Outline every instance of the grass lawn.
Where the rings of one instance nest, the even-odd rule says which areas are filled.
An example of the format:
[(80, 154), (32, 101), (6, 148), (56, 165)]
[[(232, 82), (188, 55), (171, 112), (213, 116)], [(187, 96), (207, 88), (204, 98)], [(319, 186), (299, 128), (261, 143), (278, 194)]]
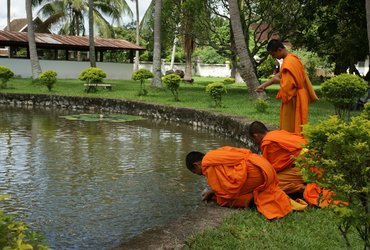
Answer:
[[(274, 98), (278, 90), (278, 85), (274, 86), (270, 86), (267, 90), (269, 106), (266, 112), (262, 113), (257, 111), (254, 105), (254, 100), (249, 98), (247, 89), (245, 84), (235, 84), (227, 85), (228, 93), (223, 96), (223, 108), (215, 108), (212, 100), (205, 92), (205, 88), (208, 83), (217, 81), (221, 81), (225, 78), (209, 77), (194, 77), (195, 80), (193, 84), (182, 83), (179, 90), (179, 96), (180, 102), (175, 102), (170, 90), (151, 88), (149, 79), (145, 84), (149, 94), (146, 96), (137, 96), (140, 86), (139, 82), (132, 81), (106, 80), (105, 83), (111, 84), (113, 89), (112, 91), (101, 89), (94, 93), (86, 93), (83, 86), (84, 82), (77, 80), (58, 80), (51, 92), (48, 91), (46, 87), (36, 83), (32, 83), (30, 79), (11, 79), (8, 83), (8, 88), (0, 92), (13, 93), (51, 94), (55, 95), (82, 96), (136, 100), (149, 103), (159, 103), (165, 105), (181, 107), (187, 107), (200, 109), (248, 118), (250, 120), (259, 120), (271, 125), (279, 125), (279, 113), (280, 101)], [(323, 100), (321, 100), (310, 105), (310, 122), (315, 123), (335, 113), (332, 105)]]
[[(311, 208), (304, 212), (295, 212), (278, 221), (268, 221), (255, 211), (242, 210), (228, 219), (219, 227), (188, 240), (188, 248), (197, 249), (330, 249), (346, 249), (345, 244), (336, 225), (335, 218), (329, 210)], [(133, 81), (105, 80), (114, 87), (112, 91), (102, 89), (95, 93), (86, 93), (83, 86), (84, 82), (77, 80), (58, 80), (52, 92), (48, 92), (46, 87), (36, 83), (31, 83), (31, 79), (11, 79), (8, 83), (8, 88), (0, 91), (4, 93), (19, 93), (44, 94), (109, 98), (114, 98), (140, 101), (150, 103), (158, 103), (171, 106), (194, 108), (243, 117), (251, 120), (259, 120), (267, 124), (278, 126), (280, 101), (276, 100), (275, 96), (278, 90), (278, 86), (271, 86), (267, 90), (269, 106), (266, 113), (258, 113), (254, 106), (254, 100), (248, 97), (247, 87), (243, 84), (232, 84), (227, 86), (228, 92), (223, 98), (224, 108), (214, 108), (212, 100), (205, 92), (205, 86), (209, 83), (223, 80), (223, 78), (216, 78), (194, 77), (195, 81), (191, 84), (182, 83), (179, 92), (180, 102), (175, 102), (174, 98), (169, 90), (150, 88), (150, 81), (146, 81), (147, 96), (137, 96), (141, 83)], [(334, 109), (331, 104), (322, 99), (310, 106), (310, 123), (314, 124), (334, 114)], [(353, 249), (363, 249), (362, 242), (353, 232), (349, 237), (353, 245)], [(319, 86), (314, 87), (319, 90)]]
[[(185, 249), (208, 249), (213, 250), (220, 249), (267, 249), (296, 250), (300, 249), (305, 250), (333, 250), (346, 249), (346, 245), (337, 227), (336, 219), (332, 212), (325, 209), (319, 209), (311, 207), (304, 212), (294, 212), (281, 219), (273, 221), (268, 221), (260, 214), (255, 211), (245, 210), (241, 210), (236, 213), (225, 220), (222, 225), (214, 229), (209, 230), (192, 238), (188, 239)], [(361, 239), (353, 232), (350, 232), (349, 239), (353, 249), (364, 249)]]

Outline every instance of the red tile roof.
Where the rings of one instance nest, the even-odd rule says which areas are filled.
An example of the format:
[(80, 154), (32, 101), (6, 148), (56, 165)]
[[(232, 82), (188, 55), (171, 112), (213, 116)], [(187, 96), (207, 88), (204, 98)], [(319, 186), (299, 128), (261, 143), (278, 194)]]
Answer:
[[(35, 33), (36, 46), (39, 48), (56, 49), (60, 49), (79, 50), (83, 51), (85, 50), (89, 50), (89, 36), (70, 36), (60, 35), (41, 33)], [(101, 38), (95, 37), (95, 50), (146, 50), (142, 47), (122, 39), (113, 39)], [(28, 47), (28, 34), (25, 32), (18, 32), (0, 31), (0, 46), (11, 46)]]

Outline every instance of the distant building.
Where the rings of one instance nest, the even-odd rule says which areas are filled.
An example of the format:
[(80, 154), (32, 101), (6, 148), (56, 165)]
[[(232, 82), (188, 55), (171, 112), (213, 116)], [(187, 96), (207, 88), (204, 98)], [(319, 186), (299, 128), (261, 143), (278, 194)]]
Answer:
[[(28, 23), (26, 18), (17, 18), (19, 19), (15, 19), (11, 20), (10, 25), (10, 29), (9, 31), (18, 32), (27, 32), (28, 30)], [(44, 33), (51, 34), (51, 32), (46, 26), (42, 20), (38, 17), (34, 17), (33, 21), (35, 32), (36, 33)], [(0, 46), (0, 57), (10, 57), (10, 55), (15, 55), (17, 52), (17, 48), (11, 47), (6, 47), (2, 46), (1, 48)], [(3, 30), (8, 31), (8, 26), (5, 26)], [(11, 53), (8, 52), (11, 51)]]

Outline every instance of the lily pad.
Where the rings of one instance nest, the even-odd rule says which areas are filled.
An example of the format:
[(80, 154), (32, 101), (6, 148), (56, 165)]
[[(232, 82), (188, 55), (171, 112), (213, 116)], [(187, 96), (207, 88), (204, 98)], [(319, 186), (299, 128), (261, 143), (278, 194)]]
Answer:
[(91, 122), (97, 122), (101, 121), (110, 122), (125, 122), (138, 120), (142, 120), (143, 118), (139, 116), (135, 116), (122, 114), (77, 114), (73, 115), (65, 116), (60, 116), (68, 120), (73, 120)]

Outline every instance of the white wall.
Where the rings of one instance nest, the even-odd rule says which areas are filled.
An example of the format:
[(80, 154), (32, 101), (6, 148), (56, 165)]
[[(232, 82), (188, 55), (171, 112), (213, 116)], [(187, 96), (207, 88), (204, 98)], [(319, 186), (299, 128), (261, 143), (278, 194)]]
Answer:
[[(73, 61), (51, 60), (39, 60), (42, 71), (51, 69), (56, 71), (59, 79), (77, 79), (81, 71), (91, 65), (88, 61)], [(97, 67), (101, 68), (107, 75), (107, 79), (130, 80), (133, 70), (133, 64), (129, 63), (119, 63), (97, 62)], [(228, 63), (224, 64), (204, 64), (198, 63), (193, 69), (193, 74), (195, 75), (209, 77), (207, 76), (216, 77), (230, 77), (231, 71)], [(32, 76), (30, 60), (29, 59), (9, 58), (0, 58), (0, 65), (8, 67), (13, 71), (15, 75), (25, 78), (28, 78)], [(144, 68), (152, 71), (152, 62), (141, 62), (138, 68)], [(170, 63), (162, 63), (162, 74), (165, 74), (166, 70), (170, 70)], [(174, 66), (174, 70), (185, 70), (185, 65), (177, 63)], [(240, 76), (236, 76), (238, 82), (242, 81)]]
[[(39, 60), (42, 71), (49, 70), (55, 70), (58, 74), (57, 78), (62, 79), (77, 79), (80, 72), (90, 66), (90, 62), (65, 61), (47, 60)], [(127, 63), (119, 63), (97, 62), (97, 67), (101, 68), (107, 75), (107, 79), (119, 79), (126, 80), (131, 79), (132, 72), (133, 68), (133, 64)], [(26, 59), (4, 58), (0, 58), (0, 65), (5, 66), (9, 68), (13, 71), (15, 75), (25, 78), (31, 77), (32, 75), (30, 60)]]

